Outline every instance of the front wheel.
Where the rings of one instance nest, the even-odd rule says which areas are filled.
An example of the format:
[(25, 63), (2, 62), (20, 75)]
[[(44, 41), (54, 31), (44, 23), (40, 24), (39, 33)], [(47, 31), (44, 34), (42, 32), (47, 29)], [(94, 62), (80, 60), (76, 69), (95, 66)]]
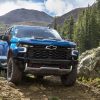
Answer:
[(22, 78), (22, 71), (17, 67), (20, 65), (17, 60), (16, 62), (11, 56), (8, 60), (7, 67), (7, 80), (10, 82), (12, 82), (16, 84), (20, 82)]
[(77, 66), (73, 66), (72, 70), (69, 74), (63, 75), (61, 76), (61, 80), (64, 85), (67, 86), (73, 86), (75, 84), (77, 76)]

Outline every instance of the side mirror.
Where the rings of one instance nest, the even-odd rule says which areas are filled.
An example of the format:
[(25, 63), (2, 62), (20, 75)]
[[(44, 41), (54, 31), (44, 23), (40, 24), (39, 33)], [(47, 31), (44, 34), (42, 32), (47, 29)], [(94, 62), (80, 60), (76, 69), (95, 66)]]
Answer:
[(9, 37), (5, 35), (0, 35), (0, 40), (9, 41)]

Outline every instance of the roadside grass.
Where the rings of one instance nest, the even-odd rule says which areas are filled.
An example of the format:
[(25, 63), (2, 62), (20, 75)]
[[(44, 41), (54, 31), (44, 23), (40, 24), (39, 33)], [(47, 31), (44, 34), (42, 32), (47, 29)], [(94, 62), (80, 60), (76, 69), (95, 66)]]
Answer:
[(100, 78), (93, 78), (95, 79), (91, 78), (79, 77), (77, 80), (82, 83), (87, 84), (87, 85), (95, 87), (100, 88)]

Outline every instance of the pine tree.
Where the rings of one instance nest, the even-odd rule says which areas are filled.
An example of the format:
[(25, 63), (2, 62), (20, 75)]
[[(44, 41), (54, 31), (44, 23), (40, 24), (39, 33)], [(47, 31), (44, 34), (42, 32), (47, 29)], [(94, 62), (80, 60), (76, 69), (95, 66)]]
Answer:
[(67, 21), (66, 19), (64, 22), (61, 28), (62, 37), (68, 39), (73, 40), (74, 28), (74, 20), (72, 16), (69, 17), (71, 18)]
[(97, 47), (99, 44), (99, 37), (100, 39), (99, 34), (99, 25), (97, 21), (97, 12), (95, 8), (92, 8), (90, 19), (90, 37), (91, 41), (90, 39), (91, 43), (91, 48), (90, 49)]
[[(100, 17), (100, 0), (97, 0), (97, 8), (98, 16)], [(98, 19), (100, 20), (100, 18)]]
[(84, 43), (85, 39), (85, 34), (84, 36), (85, 32), (85, 22), (84, 21), (85, 11), (82, 11), (79, 15), (78, 21), (76, 23), (74, 29), (74, 40), (77, 44), (80, 52), (86, 51), (85, 50), (85, 41)]
[(62, 37), (66, 39), (68, 39), (68, 24), (67, 20), (65, 20), (61, 28)]
[(98, 0), (97, 5), (97, 9), (96, 6), (90, 7), (89, 7), (82, 12), (81, 13), (76, 24), (75, 23), (74, 34), (74, 39), (78, 44), (80, 52), (85, 52), (83, 51), (88, 50), (96, 47), (99, 46), (100, 40), (100, 20), (99, 22), (100, 18), (100, 0)]
[(99, 45), (100, 47), (100, 0), (97, 0), (97, 20), (98, 26), (98, 30), (99, 36), (98, 34), (99, 41), (98, 39)]
[(68, 31), (69, 35), (69, 39), (72, 40), (73, 39), (74, 27), (74, 21), (73, 16), (70, 16), (69, 25)]
[(57, 17), (54, 17), (54, 27), (53, 27), (56, 31), (57, 29)]

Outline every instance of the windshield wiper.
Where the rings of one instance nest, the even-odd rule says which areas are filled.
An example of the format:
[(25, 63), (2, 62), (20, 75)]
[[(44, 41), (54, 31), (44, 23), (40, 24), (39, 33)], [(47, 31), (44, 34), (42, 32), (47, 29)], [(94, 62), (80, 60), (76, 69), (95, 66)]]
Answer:
[(44, 39), (55, 40), (59, 40), (61, 39), (53, 38), (47, 38), (39, 37), (35, 37), (35, 39)]
[(48, 38), (51, 40), (59, 40), (61, 39), (53, 38)]

